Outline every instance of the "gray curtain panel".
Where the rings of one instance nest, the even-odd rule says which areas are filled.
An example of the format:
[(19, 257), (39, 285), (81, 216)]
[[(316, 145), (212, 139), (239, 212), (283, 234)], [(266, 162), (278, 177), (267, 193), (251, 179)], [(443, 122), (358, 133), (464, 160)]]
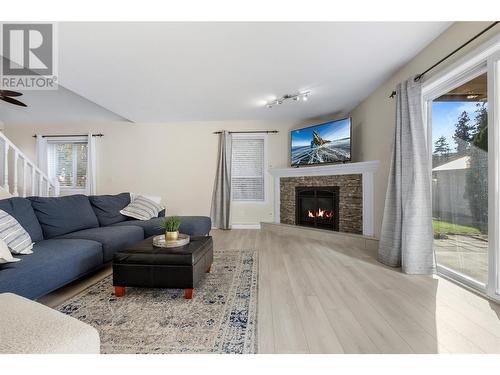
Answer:
[(421, 84), (412, 77), (397, 86), (396, 126), (395, 131), (391, 165), (387, 190), (383, 221), (379, 245), (378, 257), (379, 261), (390, 266), (401, 267), (403, 272), (411, 274), (432, 274), (435, 270), (435, 265), (433, 249), (432, 213), (431, 200), (430, 168), (427, 139), (423, 117)]
[(219, 149), (218, 162), (213, 191), (211, 210), (211, 218), (213, 227), (221, 229), (230, 229), (230, 216), (231, 194), (231, 133), (224, 131), (220, 134), (219, 143)]

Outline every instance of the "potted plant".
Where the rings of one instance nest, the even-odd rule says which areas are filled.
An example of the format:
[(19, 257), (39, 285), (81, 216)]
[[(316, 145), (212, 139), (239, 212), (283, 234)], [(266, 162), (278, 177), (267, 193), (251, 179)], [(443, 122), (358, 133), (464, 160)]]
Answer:
[(179, 228), (181, 223), (181, 221), (178, 217), (174, 216), (168, 218), (163, 221), (163, 226), (165, 230), (165, 239), (168, 241), (174, 241), (178, 239), (179, 232)]

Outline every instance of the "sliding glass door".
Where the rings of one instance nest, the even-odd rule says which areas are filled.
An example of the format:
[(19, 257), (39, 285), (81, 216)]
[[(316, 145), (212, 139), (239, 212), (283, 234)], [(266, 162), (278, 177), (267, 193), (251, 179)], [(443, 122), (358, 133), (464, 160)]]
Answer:
[(424, 115), (426, 119), (432, 168), (432, 202), (435, 255), (438, 273), (482, 292), (500, 302), (500, 34), (473, 51), (451, 66), (427, 80), (423, 84)]
[(488, 74), (485, 67), (471, 72), (469, 76), (461, 78), (461, 83), (448, 89), (440, 95), (432, 100), (429, 113), (432, 133), (432, 200), (435, 256), (439, 272), (476, 288), (484, 290), (488, 282), (489, 262), (488, 209), (488, 114), (489, 107), (488, 98)]

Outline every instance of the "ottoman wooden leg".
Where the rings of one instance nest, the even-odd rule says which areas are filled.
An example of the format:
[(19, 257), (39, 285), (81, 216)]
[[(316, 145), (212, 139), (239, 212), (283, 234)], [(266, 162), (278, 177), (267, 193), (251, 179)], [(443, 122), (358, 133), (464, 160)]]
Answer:
[(212, 269), (212, 265), (210, 265), (207, 270), (207, 271), (205, 272), (210, 273)]
[(123, 297), (125, 294), (125, 289), (127, 288), (120, 286), (115, 286), (114, 288), (115, 292), (115, 296), (118, 297)]
[(185, 289), (185, 299), (192, 299), (194, 289)]

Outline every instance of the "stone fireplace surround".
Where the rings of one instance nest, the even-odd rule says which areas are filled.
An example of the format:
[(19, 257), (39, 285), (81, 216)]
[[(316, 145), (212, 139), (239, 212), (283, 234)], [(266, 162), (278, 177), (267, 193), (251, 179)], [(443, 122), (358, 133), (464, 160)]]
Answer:
[(270, 173), (274, 178), (274, 223), (295, 224), (295, 186), (339, 186), (340, 195), (339, 208), (340, 221), (339, 226), (339, 232), (361, 234), (368, 236), (373, 236), (373, 175), (379, 165), (378, 161), (361, 162), (296, 168), (270, 169)]
[(339, 215), (339, 232), (362, 234), (362, 178), (361, 174), (354, 174), (350, 175), (312, 176), (290, 177), (285, 177), (280, 179), (280, 222), (284, 224), (292, 224), (296, 225), (296, 187), (312, 187), (335, 186), (339, 188), (339, 212), (334, 214)]
[[(333, 186), (309, 187), (300, 186), (294, 189), (296, 198), (295, 209), (295, 225), (300, 225), (315, 228), (339, 231), (339, 186)], [(285, 216), (281, 214), (281, 219)], [(282, 209), (285, 206), (281, 204)], [(283, 199), (283, 192), (281, 196)]]

